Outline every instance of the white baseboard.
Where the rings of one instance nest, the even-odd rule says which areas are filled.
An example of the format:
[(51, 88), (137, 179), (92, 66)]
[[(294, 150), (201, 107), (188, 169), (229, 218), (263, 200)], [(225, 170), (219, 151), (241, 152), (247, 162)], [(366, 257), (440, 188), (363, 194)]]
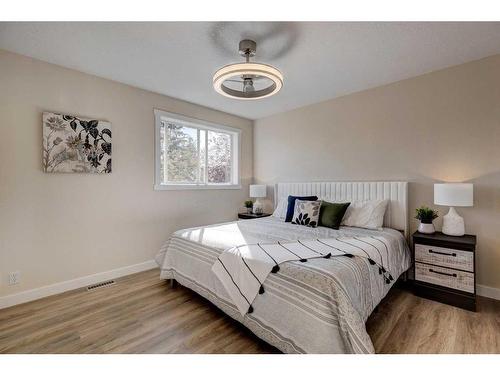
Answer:
[[(93, 284), (101, 282), (156, 268), (158, 264), (153, 260), (145, 262), (83, 277), (25, 291), (15, 294), (0, 297), (0, 309), (35, 300), (49, 296), (84, 287)], [(478, 284), (476, 287), (477, 294), (484, 297), (500, 300), (500, 289)]]
[(478, 284), (477, 286), (476, 284), (476, 290), (477, 294), (481, 296), (498, 300), (500, 300), (500, 289)]
[(86, 276), (38, 288), (25, 291), (18, 293), (0, 297), (0, 309), (31, 301), (83, 287), (108, 280), (125, 276), (139, 272), (148, 270), (158, 267), (154, 260), (144, 262), (104, 272)]

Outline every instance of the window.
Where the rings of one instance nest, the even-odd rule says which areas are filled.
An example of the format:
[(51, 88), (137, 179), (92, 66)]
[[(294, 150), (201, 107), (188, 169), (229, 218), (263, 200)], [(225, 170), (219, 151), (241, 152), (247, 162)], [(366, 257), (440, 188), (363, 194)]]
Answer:
[(239, 154), (240, 130), (158, 110), (155, 110), (156, 149), (155, 156), (155, 189), (160, 190), (185, 189), (223, 189), (240, 188), (239, 175)]

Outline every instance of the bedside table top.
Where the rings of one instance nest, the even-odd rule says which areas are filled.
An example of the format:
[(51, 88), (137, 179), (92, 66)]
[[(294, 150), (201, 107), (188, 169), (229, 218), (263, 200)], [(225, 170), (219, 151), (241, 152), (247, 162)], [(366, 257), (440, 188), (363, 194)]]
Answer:
[(413, 235), (413, 239), (421, 239), (439, 241), (444, 241), (449, 243), (453, 243), (465, 245), (476, 245), (476, 236), (467, 234), (463, 236), (451, 236), (444, 234), (441, 232), (436, 232), (432, 234), (426, 234), (416, 231)]
[(250, 219), (261, 218), (271, 216), (271, 214), (269, 213), (256, 214), (252, 213), (238, 213), (238, 218), (243, 219)]

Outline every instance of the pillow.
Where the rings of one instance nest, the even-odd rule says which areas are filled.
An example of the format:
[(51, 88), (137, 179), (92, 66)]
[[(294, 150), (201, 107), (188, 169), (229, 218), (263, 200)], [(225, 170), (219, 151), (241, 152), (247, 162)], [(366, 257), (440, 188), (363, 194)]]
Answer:
[(278, 202), (276, 208), (273, 213), (272, 216), (277, 218), (281, 220), (285, 220), (287, 212), (287, 205), (288, 203), (286, 198), (282, 198), (278, 200)]
[(333, 203), (325, 201), (322, 201), (320, 210), (319, 221), (318, 225), (338, 230), (344, 216), (344, 215), (350, 204), (349, 202), (345, 203)]
[(295, 205), (295, 201), (298, 199), (306, 201), (315, 201), (318, 199), (317, 196), (290, 196), (292, 195), (288, 196), (288, 203), (286, 215), (285, 222), (291, 222), (294, 214)]
[(301, 200), (297, 199), (295, 202), (295, 206), (293, 215), (291, 223), (294, 224), (303, 225), (311, 227), (317, 227), (321, 205), (322, 201), (315, 201)]
[(371, 200), (367, 201), (363, 201), (353, 202), (349, 205), (342, 221), (341, 225), (358, 227), (370, 229), (381, 229), (383, 225), (383, 221), (386, 209), (388, 204), (388, 200)]

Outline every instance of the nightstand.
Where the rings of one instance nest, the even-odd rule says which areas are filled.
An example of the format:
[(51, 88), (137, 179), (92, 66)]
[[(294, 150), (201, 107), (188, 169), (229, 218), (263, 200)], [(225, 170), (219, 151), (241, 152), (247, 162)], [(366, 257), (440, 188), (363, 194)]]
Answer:
[(241, 219), (253, 219), (267, 217), (272, 215), (269, 213), (256, 214), (252, 213), (238, 213), (238, 218)]
[(426, 234), (414, 232), (413, 240), (414, 274), (415, 274), (414, 291), (416, 295), (459, 307), (472, 311), (476, 311), (475, 255), (476, 235), (466, 235), (459, 237), (449, 236), (439, 232), (432, 234)]

